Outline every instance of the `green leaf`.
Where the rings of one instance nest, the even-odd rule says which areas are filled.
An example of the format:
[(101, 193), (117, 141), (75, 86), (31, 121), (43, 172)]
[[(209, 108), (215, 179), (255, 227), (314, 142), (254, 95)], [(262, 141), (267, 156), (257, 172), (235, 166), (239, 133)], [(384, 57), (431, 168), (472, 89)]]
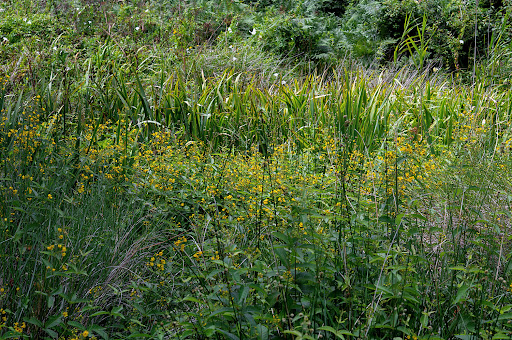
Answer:
[(55, 326), (61, 323), (62, 319), (62, 315), (60, 314), (55, 316), (54, 316), (48, 319), (48, 321), (46, 322), (44, 327), (47, 329), (53, 328)]
[(186, 339), (190, 336), (195, 334), (195, 331), (191, 330), (187, 330), (183, 332), (182, 331), (181, 335), (183, 339)]
[(294, 330), (286, 330), (282, 332), (286, 334), (291, 334), (295, 335), (299, 337), (302, 337), (302, 333), (299, 332)]
[(512, 313), (505, 313), (501, 314), (498, 318), (498, 320), (512, 320)]
[(127, 337), (128, 339), (133, 338), (137, 339), (144, 338), (152, 338), (152, 335), (148, 334), (140, 333), (141, 332), (136, 332), (131, 334)]
[(55, 296), (49, 296), (48, 299), (47, 303), (48, 307), (49, 308), (51, 309), (54, 305), (55, 300)]
[(406, 217), (410, 219), (420, 219), (426, 221), (427, 221), (427, 218), (423, 216), (420, 214), (408, 214)]
[(96, 312), (92, 314), (91, 313), (91, 317), (103, 315), (107, 314), (111, 314), (109, 312), (103, 311), (100, 311)]
[(142, 327), (144, 327), (144, 324), (139, 320), (132, 318), (129, 320), (131, 324), (132, 323), (138, 325)]
[(458, 290), (458, 291), (454, 300), (452, 303), (454, 305), (462, 301), (465, 301), (467, 297), (468, 293), (468, 292), (471, 287), (466, 285), (467, 284), (463, 284)]
[(244, 304), (247, 297), (249, 295), (250, 287), (246, 285), (240, 290), (238, 299), (237, 303), (240, 305)]
[(218, 309), (210, 314), (210, 317), (214, 316), (218, 314), (221, 314), (225, 316), (230, 316), (230, 317), (234, 315), (234, 309), (230, 307), (224, 307), (219, 309)]
[(396, 226), (400, 225), (401, 222), (403, 217), (404, 217), (405, 214), (403, 213), (399, 214), (395, 219), (395, 225), (398, 225)]
[(285, 247), (283, 246), (274, 246), (274, 249), (275, 253), (281, 262), (287, 267), (289, 267), (289, 262)]
[(116, 316), (121, 318), (123, 319), (125, 318), (123, 314), (120, 313), (121, 310), (123, 310), (123, 306), (118, 306), (113, 308), (111, 313), (109, 313), (113, 316)]
[(267, 291), (260, 286), (256, 284), (249, 284), (249, 287), (256, 290), (262, 294), (264, 296), (266, 295)]
[(18, 339), (20, 338), (20, 334), (18, 332), (12, 331), (7, 331), (7, 332), (2, 335), (1, 335), (0, 339), (12, 339), (10, 338)]
[(343, 339), (345, 338), (344, 335), (350, 336), (354, 336), (354, 334), (348, 331), (344, 330), (336, 330), (333, 328), (329, 326), (323, 326), (318, 328), (318, 330), (320, 330), (327, 331), (333, 334), (337, 337)]
[(51, 337), (56, 338), (58, 337), (58, 333), (50, 329), (44, 329), (44, 331), (48, 333)]
[(107, 333), (105, 332), (105, 328), (97, 325), (93, 325), (89, 327), (89, 331), (95, 332), (96, 333), (102, 337), (103, 339), (107, 339), (109, 338)]
[(84, 329), (85, 331), (85, 327), (81, 324), (75, 321), (68, 321), (67, 323), (68, 325), (76, 328), (83, 331)]
[(428, 325), (428, 320), (429, 316), (428, 313), (423, 312), (421, 317), (420, 318), (420, 322), (423, 328), (426, 328)]
[(455, 335), (456, 338), (464, 340), (475, 340), (480, 339), (476, 336), (474, 335), (470, 335), (462, 334), (460, 335)]
[(200, 300), (194, 297), (188, 296), (184, 298), (183, 297), (182, 302), (185, 301), (194, 302), (200, 304), (206, 304), (206, 302)]
[(512, 305), (507, 305), (503, 307), (499, 310), (500, 314), (506, 313), (507, 312), (512, 309)]
[(24, 318), (24, 321), (31, 324), (35, 325), (41, 328), (43, 328), (43, 326), (42, 322), (34, 318)]
[(204, 329), (204, 333), (206, 337), (210, 338), (215, 334), (217, 330), (215, 325), (211, 325), (205, 328)]
[(466, 272), (466, 268), (462, 266), (452, 266), (454, 267), (449, 267), (449, 270), (459, 270), (465, 272)]
[(272, 235), (277, 238), (284, 242), (284, 243), (289, 244), (290, 242), (290, 238), (286, 235), (280, 232), (273, 232)]
[(268, 329), (266, 326), (259, 324), (256, 327), (257, 330), (259, 334), (261, 340), (268, 340), (269, 338), (269, 334)]
[(227, 338), (234, 340), (241, 340), (237, 336), (233, 334), (228, 332), (221, 329), (218, 329), (218, 331), (226, 336), (227, 336)]

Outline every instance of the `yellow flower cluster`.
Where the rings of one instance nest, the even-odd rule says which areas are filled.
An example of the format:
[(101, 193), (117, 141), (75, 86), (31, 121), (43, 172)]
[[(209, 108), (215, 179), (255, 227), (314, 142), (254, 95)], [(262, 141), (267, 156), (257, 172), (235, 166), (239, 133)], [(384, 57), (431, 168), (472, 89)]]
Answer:
[(25, 322), (19, 323), (20, 322), (15, 322), (13, 327), (16, 332), (21, 334), (26, 327), (26, 323)]
[(198, 261), (200, 261), (203, 255), (203, 251), (199, 251), (194, 254), (193, 255), (194, 258)]
[(96, 286), (96, 287), (89, 289), (87, 294), (93, 295), (94, 297), (98, 297), (103, 291), (103, 287), (101, 286)]
[(163, 258), (163, 251), (161, 251), (153, 255), (148, 262), (146, 264), (147, 266), (152, 267), (156, 264), (157, 270), (164, 271), (166, 262), (166, 260), (167, 259)]
[[(0, 332), (4, 326), (5, 327), (7, 322), (7, 318), (6, 311), (2, 308), (0, 308)], [(1, 288), (2, 290), (4, 289), (2, 288)]]
[(183, 236), (178, 239), (178, 240), (174, 242), (174, 244), (176, 248), (182, 250), (180, 251), (184, 251), (184, 250), (187, 240), (185, 236)]
[(220, 259), (218, 251), (215, 251), (214, 255), (209, 259), (213, 260), (218, 260)]
[(5, 86), (9, 80), (10, 76), (6, 74), (5, 76), (1, 77), (0, 78), (0, 85), (2, 86), (2, 90), (5, 90)]

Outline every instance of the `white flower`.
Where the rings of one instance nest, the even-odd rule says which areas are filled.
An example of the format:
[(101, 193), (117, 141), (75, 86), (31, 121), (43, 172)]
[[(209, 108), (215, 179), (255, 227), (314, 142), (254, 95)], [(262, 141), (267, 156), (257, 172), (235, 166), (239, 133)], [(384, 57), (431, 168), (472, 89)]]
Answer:
[(93, 22), (89, 20), (88, 23), (91, 24)]
[(0, 8), (0, 12), (4, 12), (6, 10), (4, 8)]
[(481, 125), (484, 126), (486, 122), (485, 118), (484, 120), (483, 118)]
[(227, 33), (232, 33), (232, 31), (231, 27), (228, 27), (227, 31), (229, 32)]
[(138, 26), (136, 27), (135, 28), (136, 31), (140, 30), (140, 27)]
[(284, 80), (280, 83), (283, 85), (287, 84), (286, 83), (286, 81)]
[(3, 37), (3, 41), (6, 42), (8, 42), (9, 41), (7, 37)]
[(229, 48), (232, 49), (233, 49), (233, 45), (230, 45)]
[(26, 22), (27, 20), (27, 18), (24, 18), (23, 21)]
[(256, 30), (254, 27), (253, 30), (251, 32), (252, 35), (255, 35), (256, 34)]
[(272, 74), (275, 76), (273, 77), (278, 77), (280, 75), (277, 73)]
[(459, 40), (460, 44), (464, 44), (464, 41), (463, 40)]
[(30, 25), (32, 23), (30, 19), (27, 23), (28, 24)]
[(57, 49), (57, 47), (55, 46), (53, 46), (53, 50), (56, 51)]
[(233, 61), (236, 61), (238, 59), (235, 57), (233, 57)]

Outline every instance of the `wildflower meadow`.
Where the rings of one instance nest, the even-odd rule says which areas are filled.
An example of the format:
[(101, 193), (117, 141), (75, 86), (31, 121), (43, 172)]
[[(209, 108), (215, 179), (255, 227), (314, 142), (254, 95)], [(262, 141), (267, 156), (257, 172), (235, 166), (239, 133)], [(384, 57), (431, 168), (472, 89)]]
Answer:
[(203, 0), (48, 1), (7, 0), (0, 2), (0, 339), (512, 339), (512, 119), (510, 2), (364, 0), (331, 2)]

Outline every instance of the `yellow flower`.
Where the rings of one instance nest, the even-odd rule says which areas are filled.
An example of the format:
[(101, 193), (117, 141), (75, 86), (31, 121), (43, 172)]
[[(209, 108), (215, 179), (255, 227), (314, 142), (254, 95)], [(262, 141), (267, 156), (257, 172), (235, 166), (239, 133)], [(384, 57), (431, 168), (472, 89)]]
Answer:
[(48, 194), (48, 199), (52, 200), (51, 199), (53, 198), (51, 194)]
[(201, 251), (196, 252), (193, 256), (197, 260), (199, 261), (201, 256), (202, 256), (203, 252)]
[(88, 336), (89, 334), (90, 333), (86, 330), (84, 331), (83, 331), (82, 335), (84, 338)]

